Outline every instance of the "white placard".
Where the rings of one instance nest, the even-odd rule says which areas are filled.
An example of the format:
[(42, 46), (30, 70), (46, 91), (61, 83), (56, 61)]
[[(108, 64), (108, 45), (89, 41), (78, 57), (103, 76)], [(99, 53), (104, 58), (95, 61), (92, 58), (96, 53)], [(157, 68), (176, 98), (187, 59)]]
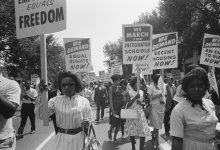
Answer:
[(153, 35), (152, 55), (153, 64), (152, 62), (151, 66), (153, 70), (157, 69), (176, 68), (178, 67), (178, 44), (177, 39), (178, 37), (177, 32), (174, 32), (170, 33), (166, 33)]
[(89, 81), (92, 82), (96, 82), (97, 81), (96, 78), (95, 72), (91, 72), (87, 73), (89, 74)]
[(15, 6), (16, 26), (16, 31), (17, 37), (18, 39), (26, 37), (34, 36), (49, 33), (60, 31), (66, 29), (66, 0), (19, 0), (15, 0)]
[(122, 63), (120, 62), (114, 62), (111, 67), (111, 73), (112, 75), (116, 74), (121, 75), (123, 74)]
[(101, 81), (104, 81), (105, 79), (105, 71), (103, 70), (104, 71), (99, 71), (99, 76)]
[(65, 57), (66, 70), (74, 73), (79, 72), (84, 72), (91, 71), (91, 56), (90, 43), (90, 39), (88, 38), (64, 38), (65, 48), (66, 52)]
[(216, 35), (206, 34), (204, 34), (203, 44), (200, 60), (200, 64), (202, 64), (215, 67), (220, 68), (220, 36)]
[(144, 64), (133, 64), (132, 67), (132, 73), (136, 74), (137, 72), (137, 66), (138, 66), (142, 74), (145, 75), (152, 74), (153, 73), (151, 69), (150, 70), (150, 65), (146, 63)]
[(148, 24), (144, 24), (136, 25), (132, 24), (134, 25), (124, 25), (122, 26), (123, 30), (123, 38), (122, 42), (123, 46), (123, 64), (127, 64), (144, 63), (150, 63), (152, 59), (151, 58), (152, 37), (152, 30), (153, 30), (152, 26)]

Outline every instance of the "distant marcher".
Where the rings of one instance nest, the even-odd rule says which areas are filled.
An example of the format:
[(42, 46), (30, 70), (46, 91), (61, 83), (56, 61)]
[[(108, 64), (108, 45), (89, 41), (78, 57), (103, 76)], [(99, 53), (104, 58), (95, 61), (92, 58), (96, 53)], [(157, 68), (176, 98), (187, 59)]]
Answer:
[[(122, 79), (119, 84), (120, 88), (121, 87), (123, 98), (123, 106), (125, 107), (128, 102), (130, 101), (130, 96), (128, 91), (127, 90), (127, 84), (128, 84), (126, 80), (124, 79)], [(121, 130), (122, 134), (121, 138), (124, 139), (124, 126), (126, 119), (121, 119)]]
[(109, 87), (109, 91), (108, 95), (110, 104), (110, 118), (109, 122), (110, 124), (110, 128), (108, 132), (108, 137), (111, 141), (112, 139), (112, 133), (113, 129), (115, 129), (114, 134), (113, 140), (116, 144), (117, 142), (117, 134), (121, 125), (121, 121), (120, 114), (121, 109), (123, 106), (123, 99), (122, 90), (119, 86), (120, 80), (120, 75), (115, 74), (111, 76), (112, 82), (113, 80), (113, 85)]
[(151, 109), (149, 117), (150, 123), (149, 125), (153, 127), (154, 127), (154, 129), (152, 133), (152, 137), (154, 141), (154, 147), (157, 148), (158, 148), (159, 144), (159, 129), (162, 129), (163, 120), (164, 120), (165, 103), (164, 101), (162, 92), (158, 86), (158, 81), (160, 76), (159, 74), (155, 74), (152, 76), (153, 84), (152, 86), (151, 84), (148, 90), (149, 96), (150, 94), (150, 99)]
[(23, 98), (21, 110), (21, 120), (20, 125), (18, 129), (18, 133), (17, 133), (18, 138), (22, 138), (23, 136), (23, 131), (27, 121), (28, 116), (29, 117), (31, 125), (31, 133), (32, 135), (35, 131), (35, 113), (34, 111), (36, 99), (38, 95), (37, 91), (35, 89), (31, 88), (31, 87), (30, 83), (27, 83), (26, 81), (25, 85), (26, 95), (23, 96)]
[(186, 99), (176, 105), (171, 114), (171, 118), (170, 122), (171, 128), (170, 133), (172, 137), (172, 150), (216, 150), (214, 143), (216, 125), (218, 120), (215, 114), (215, 107), (212, 101), (208, 99), (202, 98), (205, 96), (206, 92), (209, 88), (209, 82), (207, 74), (205, 70), (200, 67), (196, 67), (186, 74), (182, 80), (182, 88), (186, 94)]
[(129, 89), (130, 101), (127, 105), (129, 109), (132, 109), (137, 110), (137, 119), (126, 119), (125, 126), (125, 132), (129, 137), (130, 135), (130, 139), (132, 146), (132, 150), (133, 150), (137, 149), (135, 147), (136, 142), (135, 141), (135, 136), (141, 137), (140, 138), (140, 150), (142, 150), (144, 149), (144, 145), (145, 139), (149, 140), (150, 138), (150, 130), (146, 119), (145, 114), (143, 110), (142, 103), (144, 99), (143, 91), (141, 89), (138, 94), (137, 89), (137, 77), (133, 77), (130, 81), (130, 86), (131, 88)]
[(15, 131), (13, 127), (12, 118), (14, 115), (18, 106), (20, 105), (20, 99), (21, 89), (16, 81), (8, 79), (2, 76), (2, 73), (0, 76), (0, 120), (0, 149), (3, 150), (15, 150), (16, 148), (16, 144)]
[[(97, 108), (96, 117), (95, 121), (98, 123), (100, 119), (103, 120), (104, 115), (104, 111), (107, 99), (107, 89), (103, 86), (102, 85), (102, 81), (100, 81), (99, 80), (98, 85), (95, 89), (94, 94), (94, 101), (96, 104)], [(100, 109), (101, 111), (101, 119), (100, 116)]]
[(168, 82), (165, 88), (165, 96), (166, 100), (165, 109), (164, 122), (165, 134), (166, 136), (170, 136), (170, 132), (169, 134), (170, 128), (170, 116), (172, 111), (174, 107), (174, 102), (173, 98), (175, 94), (176, 90), (176, 88), (173, 84), (173, 80), (174, 79), (170, 78), (169, 77)]
[(83, 81), (82, 86), (83, 84), (83, 91), (79, 94), (82, 96), (88, 99), (90, 103), (91, 106), (93, 103), (93, 99), (92, 95), (93, 97), (92, 92), (88, 87), (88, 83), (87, 85), (86, 81)]

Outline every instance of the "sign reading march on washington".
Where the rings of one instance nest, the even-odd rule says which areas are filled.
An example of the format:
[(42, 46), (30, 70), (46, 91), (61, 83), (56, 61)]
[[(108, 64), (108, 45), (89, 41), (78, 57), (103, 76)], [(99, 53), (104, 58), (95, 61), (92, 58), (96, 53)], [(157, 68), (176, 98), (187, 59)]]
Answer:
[(178, 38), (177, 32), (171, 32), (173, 33), (169, 33), (157, 34), (153, 35), (153, 39), (152, 54), (152, 58), (153, 62), (151, 67), (153, 68), (151, 69), (158, 69), (173, 68), (177, 68), (178, 64), (178, 47), (177, 36)]
[(42, 34), (55, 32), (63, 30), (66, 28), (66, 0), (19, 0), (15, 0), (15, 5), (16, 23), (16, 27), (17, 39), (21, 38), (33, 36)]
[(123, 64), (133, 64), (138, 63), (151, 62), (151, 58), (152, 36), (152, 26), (148, 24), (143, 24), (139, 25), (124, 25), (122, 26), (123, 30)]
[(90, 43), (90, 39), (88, 38), (64, 38), (64, 41), (66, 53), (65, 58), (66, 70), (74, 73), (79, 72), (83, 72), (90, 71), (91, 69), (91, 56)]
[(215, 67), (220, 68), (220, 36), (216, 35), (206, 34), (204, 35), (202, 51), (201, 53), (200, 64), (202, 64)]

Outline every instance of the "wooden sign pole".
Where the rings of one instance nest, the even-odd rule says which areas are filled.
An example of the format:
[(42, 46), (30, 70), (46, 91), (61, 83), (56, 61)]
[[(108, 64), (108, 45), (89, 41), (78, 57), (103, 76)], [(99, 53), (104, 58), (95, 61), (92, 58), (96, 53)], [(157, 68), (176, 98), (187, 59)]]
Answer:
[[(47, 63), (46, 46), (46, 38), (44, 34), (43, 34), (41, 35), (40, 36), (40, 44), (41, 54), (40, 52), (41, 58), (41, 79), (44, 80), (46, 85), (48, 84), (47, 77)], [(43, 91), (42, 95), (43, 103), (43, 125), (45, 126), (49, 126), (48, 108), (48, 93), (47, 91)]]
[(140, 87), (140, 69), (138, 63), (137, 65), (137, 93), (139, 93)]

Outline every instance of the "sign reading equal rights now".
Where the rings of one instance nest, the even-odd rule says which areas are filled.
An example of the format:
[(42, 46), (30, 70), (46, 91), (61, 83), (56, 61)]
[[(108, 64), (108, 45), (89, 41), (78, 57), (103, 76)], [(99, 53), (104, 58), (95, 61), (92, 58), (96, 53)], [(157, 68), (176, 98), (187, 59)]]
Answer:
[(16, 25), (16, 29), (17, 37), (18, 39), (26, 37), (34, 36), (48, 33), (57, 32), (65, 29), (66, 27), (66, 0), (15, 0), (15, 5)]
[(151, 58), (152, 37), (152, 26), (148, 24), (143, 24), (139, 25), (124, 25), (122, 26), (123, 30), (123, 64), (135, 64), (150, 63), (152, 59)]
[(88, 38), (64, 38), (65, 48), (66, 52), (65, 57), (66, 70), (75, 73), (80, 72), (84, 72), (91, 71), (91, 56), (90, 43), (90, 39)]

